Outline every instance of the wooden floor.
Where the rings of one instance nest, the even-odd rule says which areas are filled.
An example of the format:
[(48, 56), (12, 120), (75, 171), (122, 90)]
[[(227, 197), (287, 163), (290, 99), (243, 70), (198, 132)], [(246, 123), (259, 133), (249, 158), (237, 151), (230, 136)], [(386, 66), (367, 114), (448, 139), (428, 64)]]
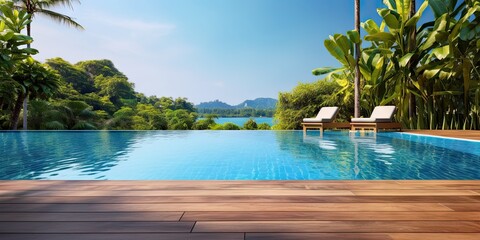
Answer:
[(209, 240), (224, 239), (228, 240), (245, 239), (253, 240), (344, 239), (391, 239), (404, 240), (408, 239), (435, 240), (443, 239), (456, 240), (480, 239), (480, 181), (0, 181), (0, 239), (16, 240), (21, 239), (37, 240), (130, 239), (148, 240), (152, 239), (204, 239)]
[(476, 140), (480, 141), (480, 130), (405, 130), (405, 132), (407, 132), (417, 134), (429, 135), (445, 137), (458, 138), (463, 139)]

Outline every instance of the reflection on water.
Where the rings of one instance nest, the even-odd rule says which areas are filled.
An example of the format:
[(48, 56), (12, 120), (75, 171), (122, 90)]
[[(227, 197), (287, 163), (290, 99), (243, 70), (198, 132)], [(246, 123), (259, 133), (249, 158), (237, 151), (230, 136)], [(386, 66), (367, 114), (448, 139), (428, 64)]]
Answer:
[[(40, 132), (0, 132), (0, 179), (123, 179), (130, 180), (139, 179), (178, 180), (182, 179), (201, 180), (305, 180), (332, 179), (480, 179), (480, 151), (480, 143), (462, 143), (436, 139), (410, 141), (400, 134), (390, 133), (368, 134), (350, 134), (346, 132), (326, 131), (321, 137), (315, 130), (304, 135), (301, 131), (132, 131)], [(468, 146), (468, 150), (460, 151), (462, 145)]]
[(335, 150), (337, 149), (337, 145), (335, 141), (327, 140), (320, 138), (317, 137), (304, 135), (303, 142), (306, 143), (314, 144), (318, 144), (319, 147), (326, 150)]
[(84, 176), (91, 176), (90, 179), (103, 179), (104, 175), (102, 173), (107, 171), (116, 165), (118, 161), (126, 160), (121, 158), (133, 149), (144, 133), (140, 132), (115, 132), (115, 134), (100, 131), (96, 132), (45, 132), (40, 131), (36, 132), (6, 132), (0, 133), (2, 155), (0, 165), (0, 179), (43, 179), (57, 176), (77, 174), (81, 179)]
[[(452, 143), (441, 139), (431, 139), (428, 143), (424, 142), (403, 140), (397, 133), (369, 133), (327, 132), (319, 136), (317, 132), (312, 131), (303, 136), (303, 145), (292, 144), (294, 136), (289, 136), (282, 133), (277, 133), (277, 140), (282, 150), (290, 152), (294, 158), (302, 159), (318, 171), (319, 179), (480, 179), (480, 154), (473, 154), (456, 150), (460, 147), (452, 148)], [(468, 143), (474, 147), (479, 148), (480, 143)]]

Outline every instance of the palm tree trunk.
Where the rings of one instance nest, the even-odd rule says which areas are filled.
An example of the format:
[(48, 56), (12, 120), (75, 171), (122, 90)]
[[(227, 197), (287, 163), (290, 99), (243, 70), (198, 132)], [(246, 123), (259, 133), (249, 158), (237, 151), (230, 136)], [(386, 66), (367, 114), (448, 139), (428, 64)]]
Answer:
[[(26, 96), (23, 101), (23, 130), (28, 130), (28, 122), (27, 124), (28, 116), (28, 99)], [(27, 35), (30, 36), (31, 36), (31, 23), (27, 24)], [(27, 46), (27, 48), (30, 48), (30, 43), (28, 43)]]
[[(409, 118), (411, 122), (413, 119), (416, 115), (416, 106), (415, 95), (410, 93), (409, 104)], [(411, 52), (415, 51), (416, 45), (416, 28), (414, 28), (411, 33), (409, 37), (410, 37), (409, 42), (409, 47), (408, 51)], [(410, 18), (414, 16), (416, 12), (416, 2), (415, 0), (411, 0), (410, 14)], [(409, 124), (413, 125), (413, 123), (412, 122)], [(409, 67), (410, 69), (410, 65), (409, 63)]]
[(23, 93), (19, 93), (19, 94), (15, 103), (14, 109), (13, 109), (11, 117), (11, 129), (13, 130), (17, 130), (18, 126), (18, 121), (20, 113), (22, 107), (22, 103), (25, 97)]
[[(356, 43), (358, 44), (355, 44), (355, 70), (354, 91), (354, 117), (356, 118), (360, 117), (360, 77), (359, 61), (361, 52), (360, 51), (360, 43)], [(360, 35), (360, 0), (355, 0), (355, 29)]]

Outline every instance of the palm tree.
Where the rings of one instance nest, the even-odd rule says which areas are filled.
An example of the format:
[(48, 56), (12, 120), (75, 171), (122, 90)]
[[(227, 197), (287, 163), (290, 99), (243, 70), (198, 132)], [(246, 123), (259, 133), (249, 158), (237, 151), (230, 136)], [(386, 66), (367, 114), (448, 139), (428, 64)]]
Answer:
[[(355, 70), (354, 91), (354, 117), (356, 118), (360, 117), (360, 79), (361, 75), (359, 65), (360, 53), (361, 55), (360, 48), (360, 42), (355, 43)], [(355, 29), (360, 35), (360, 0), (355, 0)]]
[[(416, 109), (415, 95), (411, 94), (410, 93), (409, 106), (409, 116), (410, 122), (414, 117), (416, 113), (415, 107)], [(414, 52), (417, 45), (416, 43), (417, 31), (411, 31), (410, 34), (409, 38), (410, 38), (408, 49), (409, 52)], [(416, 12), (416, 2), (415, 0), (411, 0), (410, 7), (410, 13), (409, 18), (413, 18)], [(407, 68), (411, 68), (411, 64), (409, 63)]]
[[(43, 15), (52, 19), (55, 21), (83, 30), (84, 28), (70, 17), (65, 15), (47, 9), (59, 5), (69, 6), (67, 7), (73, 8), (72, 3), (74, 1), (80, 3), (80, 0), (14, 0), (17, 8), (24, 10), (30, 15), (30, 21), (37, 14)], [(28, 106), (27, 102), (28, 100), (25, 96), (23, 103), (23, 129), (27, 131), (27, 108)], [(27, 25), (27, 35), (31, 37), (31, 25), (29, 22)], [(30, 44), (27, 44), (28, 48), (30, 48)]]

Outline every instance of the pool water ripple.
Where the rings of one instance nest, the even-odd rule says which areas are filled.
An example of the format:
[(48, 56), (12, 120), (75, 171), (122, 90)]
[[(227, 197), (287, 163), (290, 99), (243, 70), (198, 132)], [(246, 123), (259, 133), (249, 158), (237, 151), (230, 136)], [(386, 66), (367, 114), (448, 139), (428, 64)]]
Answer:
[(80, 179), (89, 180), (106, 179), (129, 180), (292, 180), (407, 179), (480, 179), (480, 142), (424, 137), (402, 133), (356, 134), (327, 131), (320, 137), (318, 131), (313, 131), (305, 135), (300, 131), (85, 131), (33, 131), (31, 132), (0, 132), (0, 179), (50, 179), (73, 180)]

